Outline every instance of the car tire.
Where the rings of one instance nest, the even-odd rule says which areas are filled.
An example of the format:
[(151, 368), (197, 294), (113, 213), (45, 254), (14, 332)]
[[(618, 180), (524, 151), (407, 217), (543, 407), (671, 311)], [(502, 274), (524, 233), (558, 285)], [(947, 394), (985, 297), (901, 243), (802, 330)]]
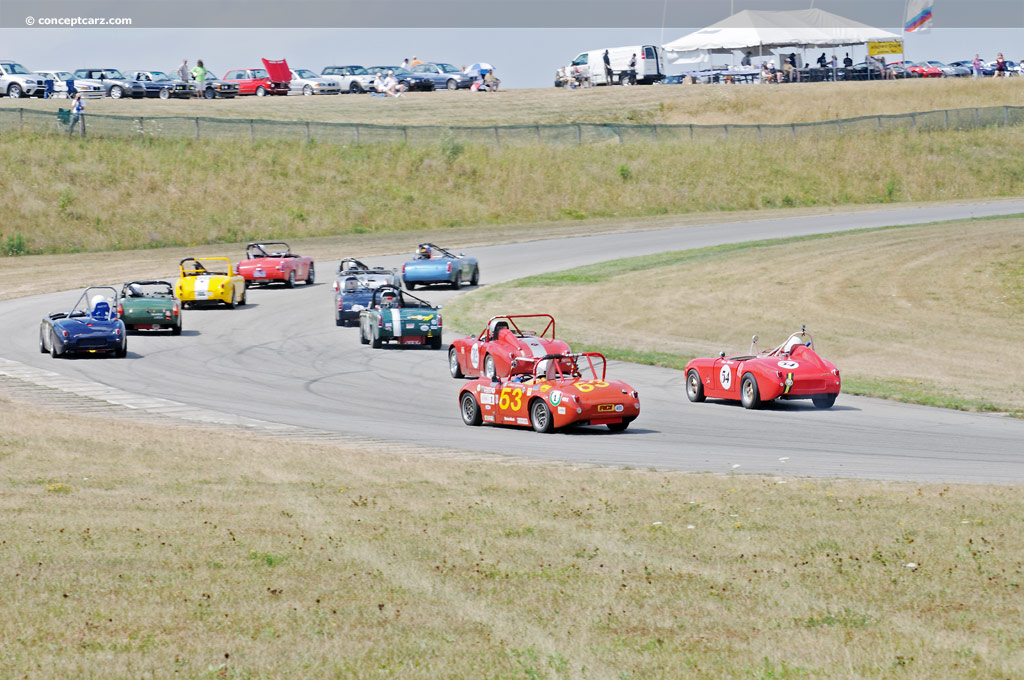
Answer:
[(239, 306), (245, 306), (247, 302), (247, 291), (243, 286), (241, 297), (238, 303)]
[(442, 347), (442, 339), (441, 335), (437, 335), (430, 339), (430, 347), (435, 350), (440, 350)]
[(162, 88), (159, 93), (159, 99), (166, 100), (170, 98), (170, 92), (169, 88)]
[(624, 431), (628, 428), (632, 421), (632, 420), (625, 419), (618, 423), (609, 423), (605, 426), (612, 432), (620, 432)]
[(458, 89), (458, 82), (454, 79), (449, 79), (446, 83), (446, 88), (450, 91), (454, 91)]
[(378, 335), (374, 335), (371, 340), (370, 344), (373, 349), (380, 349), (382, 345), (381, 339)]
[(235, 309), (236, 305), (236, 295), (234, 289), (232, 289), (230, 302), (226, 304), (229, 309)]
[(830, 409), (834, 404), (838, 395), (839, 394), (828, 394), (812, 398), (812, 402), (815, 407), (819, 409)]
[(12, 83), (8, 88), (6, 95), (12, 99), (18, 99), (24, 97), (24, 92), (21, 86), (16, 83)]
[(295, 273), (293, 269), (289, 274), (288, 278), (285, 284), (287, 288), (294, 288), (295, 284)]
[(309, 286), (313, 285), (315, 282), (315, 266), (311, 263), (308, 270), (306, 279), (305, 280), (305, 284)]
[(181, 335), (182, 331), (182, 326), (180, 322), (179, 324), (173, 327), (172, 330), (172, 335), (179, 336)]
[(479, 285), (479, 267), (475, 267), (470, 281), (470, 285), (475, 286)]
[(39, 350), (41, 354), (49, 353), (45, 343), (45, 335), (42, 329), (40, 329), (39, 338)]
[(113, 99), (121, 99), (124, 94), (124, 89), (120, 86), (114, 85), (109, 88), (108, 95)]
[(312, 85), (307, 84), (303, 86), (302, 91), (303, 96), (311, 96), (314, 94)]
[(742, 379), (740, 393), (741, 391), (741, 403), (745, 409), (760, 409), (761, 403), (757, 381), (751, 373), (745, 373)]
[(453, 379), (459, 379), (464, 378), (464, 374), (459, 363), (457, 350), (455, 347), (451, 347), (448, 356), (450, 373)]
[(127, 337), (125, 336), (120, 347), (114, 352), (114, 358), (125, 358), (127, 355)]
[(216, 95), (215, 91), (211, 88), (205, 88), (203, 95), (205, 99), (214, 99)]
[(529, 411), (530, 415), (530, 424), (536, 432), (543, 433), (549, 433), (553, 431), (553, 419), (549, 408), (543, 399), (537, 398), (531, 403)]
[(405, 286), (407, 290), (411, 291), (415, 290), (417, 284), (416, 283), (405, 281)]
[(460, 399), (460, 410), (464, 423), (469, 426), (479, 426), (482, 422), (481, 412), (480, 407), (475, 397), (469, 392), (464, 392)]
[(454, 290), (459, 290), (461, 287), (461, 271), (457, 271), (455, 277), (451, 283), (451, 288)]
[(349, 93), (354, 94), (359, 94), (363, 92), (361, 85), (357, 82), (351, 82), (349, 88)]
[(50, 353), (52, 358), (58, 358), (62, 356), (62, 352), (58, 351), (56, 338), (54, 333), (51, 331), (50, 344)]
[(258, 86), (255, 91), (255, 95), (259, 97), (263, 97), (266, 96), (267, 92), (266, 88), (263, 86)]
[(493, 381), (496, 379), (496, 370), (493, 358), (491, 355), (487, 354), (484, 358), (483, 363), (483, 376)]
[(359, 332), (360, 339), (360, 343), (364, 345), (370, 344), (369, 343), (369, 341), (364, 332), (361, 326), (360, 328), (360, 334)]
[(691, 369), (687, 374), (686, 383), (686, 394), (690, 402), (705, 402), (705, 396), (704, 389), (697, 369)]

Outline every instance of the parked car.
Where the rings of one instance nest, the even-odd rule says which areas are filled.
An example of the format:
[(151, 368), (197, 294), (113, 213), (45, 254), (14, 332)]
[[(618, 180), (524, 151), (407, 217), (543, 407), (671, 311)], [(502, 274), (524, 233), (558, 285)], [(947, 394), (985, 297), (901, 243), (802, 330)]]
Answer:
[(962, 77), (971, 75), (972, 69), (968, 67), (955, 66), (951, 64), (947, 64), (933, 60), (927, 60), (929, 61), (919, 62), (923, 65), (927, 65), (939, 69), (942, 73), (944, 77)]
[(623, 432), (639, 416), (640, 405), (637, 391), (623, 381), (606, 379), (607, 362), (603, 354), (589, 353), (550, 355), (538, 358), (520, 359), (515, 362), (530, 367), (524, 375), (517, 367), (511, 376), (494, 380), (482, 378), (466, 383), (459, 392), (459, 406), (464, 424), (477, 427), (482, 424), (531, 427), (537, 432), (546, 433), (573, 426), (604, 425), (613, 432)]
[(291, 74), (285, 61), (271, 61), (263, 58), (264, 68), (235, 69), (227, 72), (224, 77), (224, 81), (237, 83), (239, 95), (253, 95), (262, 97), (268, 95), (287, 95), (290, 89)]
[(233, 310), (236, 305), (246, 305), (246, 292), (245, 279), (236, 273), (230, 260), (225, 257), (189, 257), (181, 260), (179, 265), (181, 278), (175, 283), (175, 296), (181, 301), (183, 306), (196, 306), (202, 303), (222, 303)]
[(297, 281), (304, 281), (306, 285), (312, 285), (315, 281), (315, 266), (313, 258), (292, 253), (288, 244), (284, 242), (253, 242), (246, 246), (246, 259), (240, 262), (237, 268), (237, 273), (244, 278), (246, 287), (259, 284), (280, 283), (291, 289)]
[(173, 335), (180, 335), (182, 330), (182, 318), (179, 300), (175, 297), (173, 285), (166, 281), (132, 281), (123, 285), (118, 302), (117, 311), (128, 331), (136, 330), (170, 330)]
[[(230, 82), (216, 78), (213, 73), (208, 71), (204, 80), (202, 94), (205, 99), (226, 98), (233, 98), (239, 95), (239, 88), (238, 84), (234, 82)], [(191, 82), (194, 91), (198, 84), (193, 78)]]
[(427, 78), (432, 82), (435, 89), (446, 89), (451, 91), (470, 88), (475, 80), (475, 76), (465, 74), (451, 64), (429, 62), (416, 65), (411, 69), (412, 73), (420, 75)]
[(373, 292), (383, 286), (400, 287), (400, 280), (396, 270), (379, 267), (371, 267), (360, 261), (353, 258), (346, 258), (341, 261), (333, 288), (335, 292), (334, 309), (336, 325), (341, 326), (358, 322), (360, 312), (370, 306)]
[(97, 81), (101, 84), (103, 94), (113, 99), (120, 99), (124, 97), (141, 98), (145, 97), (145, 87), (140, 83), (128, 80), (119, 70), (109, 68), (103, 69), (93, 68), (77, 69), (74, 73), (75, 79), (87, 79)]
[(128, 80), (139, 83), (144, 87), (146, 97), (158, 97), (162, 99), (177, 98), (188, 98), (194, 96), (195, 91), (192, 83), (170, 78), (166, 73), (158, 71), (126, 71), (125, 75)]
[(455, 254), (445, 249), (430, 243), (423, 243), (418, 246), (414, 259), (403, 264), (401, 272), (404, 284), (411, 291), (418, 285), (445, 283), (457, 290), (464, 281), (476, 286), (479, 281), (479, 266), (476, 258), (468, 257), (463, 253)]
[[(551, 354), (570, 354), (570, 348), (565, 342), (555, 338), (555, 320), (549, 314), (533, 314), (529, 315), (505, 315), (492, 317), (479, 334), (458, 338), (451, 342), (449, 352), (449, 369), (453, 378), (478, 377), (496, 378), (511, 375), (511, 365), (517, 359), (532, 357), (541, 357)], [(539, 331), (524, 329), (527, 322), (535, 322), (543, 328)]]
[(717, 398), (740, 401), (744, 408), (756, 409), (766, 402), (776, 399), (810, 399), (817, 408), (831, 408), (841, 390), (841, 379), (838, 369), (815, 351), (813, 339), (803, 327), (800, 332), (792, 333), (786, 341), (773, 349), (762, 352), (757, 350), (758, 335), (753, 336), (750, 352), (746, 355), (726, 356), (724, 352), (715, 357), (693, 359), (685, 366), (687, 398), (692, 402), (702, 402), (707, 398)]
[(428, 77), (422, 74), (416, 74), (406, 69), (399, 66), (371, 66), (366, 69), (372, 75), (380, 75), (382, 80), (386, 77), (389, 71), (393, 73), (400, 85), (404, 85), (408, 91), (431, 91), (435, 89), (433, 81)]
[(43, 318), (40, 325), (38, 346), (41, 353), (50, 353), (53, 358), (75, 354), (103, 354), (123, 358), (127, 353), (126, 327), (112, 306), (118, 292), (112, 287), (90, 287), (85, 289), (71, 309), (50, 314)]
[[(973, 59), (961, 60), (950, 62), (950, 66), (957, 66), (967, 68), (973, 77)], [(982, 62), (980, 72), (981, 76), (990, 76), (994, 74), (994, 69), (989, 68), (985, 62)]]
[(0, 60), (0, 96), (5, 95), (13, 99), (20, 98), (24, 96), (34, 96), (43, 97), (45, 90), (45, 80), (27, 69), (19, 63), (6, 60)]
[(441, 306), (434, 307), (430, 303), (393, 286), (382, 286), (373, 291), (369, 306), (360, 312), (360, 344), (369, 344), (375, 349), (379, 349), (383, 343), (395, 342), (401, 346), (419, 346), (428, 345), (433, 349), (440, 349), (442, 345), (442, 318), (440, 312)]
[(312, 71), (307, 69), (295, 69), (291, 71), (290, 91), (294, 93), (300, 93), (306, 96), (310, 96), (316, 94), (339, 94), (342, 88), (334, 81), (319, 76)]
[(373, 90), (374, 75), (360, 65), (349, 65), (347, 66), (329, 66), (322, 69), (321, 76), (336, 83), (340, 87), (341, 91), (356, 94)]

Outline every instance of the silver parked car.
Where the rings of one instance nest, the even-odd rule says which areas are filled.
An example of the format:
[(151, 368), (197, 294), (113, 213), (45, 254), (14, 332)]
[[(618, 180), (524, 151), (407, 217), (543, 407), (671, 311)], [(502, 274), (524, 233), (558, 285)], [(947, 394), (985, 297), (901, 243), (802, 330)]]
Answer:
[(310, 96), (316, 94), (339, 94), (341, 91), (341, 87), (336, 81), (329, 79), (320, 77), (312, 71), (307, 69), (292, 69), (291, 74), (292, 78), (289, 84), (290, 93), (300, 93), (306, 96)]
[(145, 87), (140, 83), (128, 80), (119, 70), (111, 68), (87, 68), (75, 70), (74, 75), (76, 79), (87, 79), (99, 81), (103, 87), (103, 93), (113, 99), (120, 99), (127, 96), (134, 98), (145, 98)]
[(5, 95), (11, 98), (19, 98), (23, 96), (43, 96), (45, 89), (45, 80), (40, 78), (17, 62), (6, 60), (0, 60), (0, 95)]

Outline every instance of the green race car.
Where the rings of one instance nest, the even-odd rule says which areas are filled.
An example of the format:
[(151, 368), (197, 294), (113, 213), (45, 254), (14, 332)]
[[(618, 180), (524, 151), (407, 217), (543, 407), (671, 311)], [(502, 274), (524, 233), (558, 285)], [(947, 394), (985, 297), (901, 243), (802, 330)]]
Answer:
[(118, 303), (118, 313), (128, 331), (139, 330), (171, 330), (173, 335), (180, 335), (182, 330), (181, 304), (174, 294), (174, 289), (171, 283), (164, 281), (134, 281), (126, 284), (122, 287)]
[(360, 312), (360, 342), (379, 349), (384, 342), (395, 342), (403, 346), (410, 345), (428, 345), (434, 349), (440, 349), (442, 345), (442, 318), (439, 311), (441, 307), (434, 307), (429, 303), (406, 292), (395, 286), (386, 285), (374, 290), (369, 306)]

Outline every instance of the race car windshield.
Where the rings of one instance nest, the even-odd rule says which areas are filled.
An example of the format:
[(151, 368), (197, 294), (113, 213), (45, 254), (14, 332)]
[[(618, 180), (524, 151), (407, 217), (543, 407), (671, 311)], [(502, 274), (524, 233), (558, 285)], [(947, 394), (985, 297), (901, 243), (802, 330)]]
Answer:
[(133, 283), (128, 286), (127, 293), (128, 297), (173, 297), (173, 289), (169, 283), (157, 283), (153, 284), (147, 283)]

